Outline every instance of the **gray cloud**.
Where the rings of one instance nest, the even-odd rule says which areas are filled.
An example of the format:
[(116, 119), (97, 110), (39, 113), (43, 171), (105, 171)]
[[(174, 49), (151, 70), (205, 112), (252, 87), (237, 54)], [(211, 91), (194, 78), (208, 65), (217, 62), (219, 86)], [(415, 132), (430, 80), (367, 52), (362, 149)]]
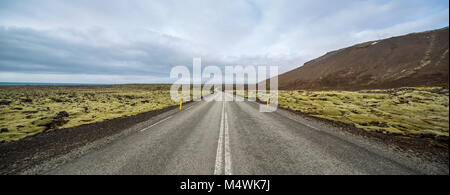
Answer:
[(72, 73), (103, 74), (156, 75), (167, 74), (167, 69), (173, 66), (183, 64), (190, 61), (195, 53), (188, 53), (176, 47), (177, 40), (170, 40), (170, 43), (164, 44), (153, 42), (136, 42), (125, 45), (117, 44), (112, 44), (107, 46), (91, 44), (83, 42), (73, 42), (49, 36), (47, 31), (38, 31), (27, 28), (11, 28), (0, 28), (0, 67), (2, 71), (13, 71), (33, 73)]
[(168, 0), (160, 1), (123, 1), (119, 0), (101, 1), (62, 1), (50, 0), (10, 1), (0, 1), (0, 81), (37, 81), (47, 79), (53, 79), (66, 82), (167, 82), (171, 67), (179, 65), (191, 65), (193, 57), (203, 57), (203, 65), (280, 65), (280, 72), (285, 72), (327, 52), (361, 42), (366, 41), (448, 26), (448, 1), (434, 0), (425, 1), (415, 0), (387, 1), (383, 0), (361, 1), (344, 0), (340, 1), (291, 1), (287, 0), (271, 1), (267, 0), (253, 1), (211, 1), (207, 0), (187, 1)]

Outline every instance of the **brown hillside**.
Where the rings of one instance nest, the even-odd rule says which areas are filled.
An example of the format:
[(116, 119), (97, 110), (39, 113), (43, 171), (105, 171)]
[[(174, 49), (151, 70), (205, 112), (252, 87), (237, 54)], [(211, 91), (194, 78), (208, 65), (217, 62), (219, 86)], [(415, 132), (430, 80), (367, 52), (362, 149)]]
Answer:
[(308, 62), (302, 66), (289, 72), (279, 75), (279, 89), (300, 89), (323, 90), (353, 90), (383, 88), (393, 88), (411, 86), (448, 86), (449, 82), (449, 27), (420, 33), (415, 33), (383, 40), (373, 41), (355, 45), (351, 47), (330, 52), (323, 56)]

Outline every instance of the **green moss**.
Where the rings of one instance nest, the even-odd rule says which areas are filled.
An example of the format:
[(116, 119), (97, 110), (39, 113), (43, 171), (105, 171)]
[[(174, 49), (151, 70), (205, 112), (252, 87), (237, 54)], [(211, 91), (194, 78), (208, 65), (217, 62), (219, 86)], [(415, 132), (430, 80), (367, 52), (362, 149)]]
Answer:
[(448, 89), (436, 87), (423, 88), (405, 88), (385, 90), (367, 90), (355, 92), (341, 91), (312, 92), (304, 91), (279, 91), (279, 103), (280, 107), (303, 112), (318, 117), (353, 125), (366, 130), (392, 134), (411, 135), (424, 133), (447, 136), (449, 135), (449, 102)]
[[(0, 133), (0, 140), (12, 141), (44, 131), (46, 127), (60, 111), (65, 111), (69, 113), (69, 117), (65, 118), (68, 122), (62, 126), (58, 126), (59, 129), (77, 126), (125, 116), (129, 116), (178, 104), (180, 102), (173, 102), (170, 98), (170, 85), (118, 85), (114, 86), (83, 86), (79, 87), (65, 86), (40, 86), (0, 87), (0, 100), (6, 100), (11, 101), (10, 105), (4, 105), (0, 106), (0, 128), (8, 128), (8, 132), (4, 133)], [(23, 102), (20, 100), (27, 98), (34, 100), (28, 103)], [(15, 109), (22, 108), (22, 110)]]

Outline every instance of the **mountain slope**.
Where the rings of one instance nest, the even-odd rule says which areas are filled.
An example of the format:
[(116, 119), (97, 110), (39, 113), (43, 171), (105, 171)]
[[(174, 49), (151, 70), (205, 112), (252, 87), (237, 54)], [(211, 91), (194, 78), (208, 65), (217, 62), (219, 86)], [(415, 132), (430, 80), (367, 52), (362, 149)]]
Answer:
[(323, 90), (353, 90), (383, 88), (391, 88), (411, 86), (448, 86), (449, 82), (449, 27), (446, 28), (418, 33), (381, 40), (368, 42), (331, 52), (323, 56), (308, 62), (298, 68), (283, 74), (279, 75), (279, 89), (300, 89)]

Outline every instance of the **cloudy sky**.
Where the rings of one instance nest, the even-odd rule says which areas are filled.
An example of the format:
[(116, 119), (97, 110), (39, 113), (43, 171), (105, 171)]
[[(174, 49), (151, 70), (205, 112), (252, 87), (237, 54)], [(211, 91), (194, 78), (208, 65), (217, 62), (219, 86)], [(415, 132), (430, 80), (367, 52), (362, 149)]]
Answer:
[(171, 82), (168, 78), (171, 67), (179, 65), (192, 66), (192, 57), (202, 57), (203, 66), (212, 65), (220, 66), (231, 65), (279, 65), (279, 71), (284, 72), (300, 66), (304, 63), (328, 52), (362, 42), (444, 27), (449, 25), (449, 0), (329, 0), (325, 1), (317, 0), (306, 1), (296, 0), (166, 0), (126, 0), (0, 0), (0, 82), (65, 82), (88, 83), (154, 83)]

